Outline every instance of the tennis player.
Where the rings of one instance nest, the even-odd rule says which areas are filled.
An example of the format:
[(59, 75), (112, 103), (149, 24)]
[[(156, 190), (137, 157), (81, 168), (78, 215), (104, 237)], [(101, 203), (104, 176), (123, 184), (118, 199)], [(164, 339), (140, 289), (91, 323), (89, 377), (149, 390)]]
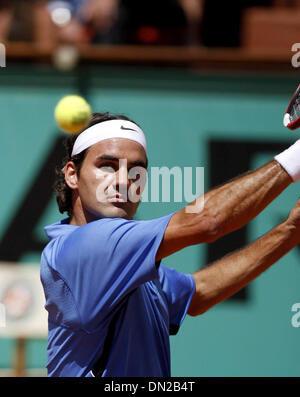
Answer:
[(285, 221), (247, 247), (223, 258), (193, 274), (185, 274), (164, 266), (162, 259), (188, 246), (210, 242), (243, 226), (257, 215), (288, 186), (300, 179), (300, 142), (298, 141), (263, 167), (239, 177), (206, 193), (204, 208), (197, 210), (197, 200), (179, 211), (154, 220), (140, 221), (132, 220), (140, 202), (131, 198), (128, 193), (135, 190), (139, 196), (142, 190), (138, 178), (129, 178), (132, 169), (147, 170), (147, 149), (145, 135), (138, 125), (124, 116), (95, 113), (86, 129), (77, 136), (68, 139), (63, 169), (59, 170), (55, 187), (60, 211), (67, 212), (69, 217), (45, 228), (50, 241), (42, 253), (41, 266), (41, 278), (45, 292), (49, 323), (47, 376), (82, 377), (170, 377), (170, 356), (169, 335), (176, 334), (186, 315), (197, 316), (235, 293), (264, 271), (300, 242), (300, 202), (296, 204)]

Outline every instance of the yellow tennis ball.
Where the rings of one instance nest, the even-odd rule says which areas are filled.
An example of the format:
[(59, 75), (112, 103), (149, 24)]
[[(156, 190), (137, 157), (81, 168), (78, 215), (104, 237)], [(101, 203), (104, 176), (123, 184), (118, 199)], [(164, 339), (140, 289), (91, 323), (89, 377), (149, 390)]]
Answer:
[(77, 133), (83, 129), (86, 125), (91, 117), (92, 111), (90, 106), (84, 98), (80, 96), (76, 95), (69, 95), (62, 98), (57, 104), (55, 108), (54, 115), (56, 121), (58, 125), (64, 132), (73, 133)]

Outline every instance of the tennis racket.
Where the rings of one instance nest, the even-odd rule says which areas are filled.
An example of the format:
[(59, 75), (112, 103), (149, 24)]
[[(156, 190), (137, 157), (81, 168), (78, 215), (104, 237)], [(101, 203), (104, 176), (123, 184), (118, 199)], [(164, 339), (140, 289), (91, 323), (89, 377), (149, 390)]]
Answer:
[(283, 122), (284, 126), (292, 130), (294, 130), (300, 127), (300, 84), (299, 84), (290, 101), (286, 111), (284, 115)]

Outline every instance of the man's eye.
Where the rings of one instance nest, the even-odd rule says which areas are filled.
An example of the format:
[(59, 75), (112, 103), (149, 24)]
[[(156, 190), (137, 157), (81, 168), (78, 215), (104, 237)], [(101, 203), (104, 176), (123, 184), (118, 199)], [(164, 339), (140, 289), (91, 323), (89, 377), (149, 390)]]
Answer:
[(100, 166), (99, 168), (102, 172), (107, 173), (114, 173), (117, 171), (111, 166)]
[(143, 180), (146, 176), (147, 174), (147, 170), (143, 167), (133, 167), (131, 168), (130, 168), (128, 173), (129, 179), (133, 180), (134, 181), (138, 181), (139, 179)]

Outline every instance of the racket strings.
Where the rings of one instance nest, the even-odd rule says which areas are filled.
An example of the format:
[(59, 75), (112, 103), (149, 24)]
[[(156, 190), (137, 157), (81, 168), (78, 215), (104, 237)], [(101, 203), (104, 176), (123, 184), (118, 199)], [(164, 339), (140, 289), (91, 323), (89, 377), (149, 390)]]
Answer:
[(290, 118), (291, 116), (292, 121), (294, 121), (300, 117), (300, 98), (298, 95), (295, 99), (294, 103), (292, 105), (292, 109), (290, 113)]

